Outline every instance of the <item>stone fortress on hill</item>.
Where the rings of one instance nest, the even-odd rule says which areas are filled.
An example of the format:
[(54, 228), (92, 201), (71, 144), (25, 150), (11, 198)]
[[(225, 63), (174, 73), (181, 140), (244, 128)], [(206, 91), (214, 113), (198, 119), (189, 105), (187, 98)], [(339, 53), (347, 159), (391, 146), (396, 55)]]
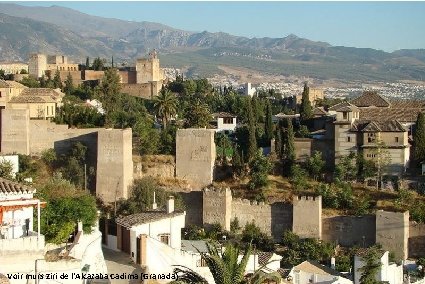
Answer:
[[(229, 231), (231, 221), (237, 217), (241, 226), (257, 220), (261, 230), (276, 239), (280, 239), (284, 230), (291, 230), (302, 237), (309, 237), (338, 243), (344, 246), (381, 244), (385, 250), (395, 251), (396, 256), (401, 258), (425, 256), (425, 225), (409, 222), (409, 212), (397, 212), (377, 211), (375, 215), (353, 216), (323, 216), (322, 211), (322, 197), (294, 196), (292, 203), (278, 202), (271, 204), (252, 202), (247, 200), (233, 199), (230, 189), (213, 189), (209, 188), (214, 179), (214, 168), (216, 156), (216, 146), (214, 142), (214, 129), (178, 129), (176, 136), (176, 150), (175, 165), (171, 164), (170, 176), (189, 180), (193, 188), (204, 190), (185, 193), (184, 198), (188, 206), (185, 218), (186, 224), (207, 225), (218, 223)], [(128, 199), (130, 187), (135, 177), (140, 176), (138, 161), (133, 161), (132, 150), (132, 130), (95, 128), (85, 129), (71, 129), (66, 125), (58, 125), (46, 119), (32, 119), (30, 107), (12, 108), (7, 101), (1, 108), (0, 135), (0, 153), (5, 154), (16, 153), (30, 155), (39, 155), (42, 151), (52, 148), (59, 153), (64, 153), (77, 141), (83, 142), (89, 149), (91, 163), (96, 169), (96, 195), (106, 203), (112, 203), (121, 198)], [(156, 53), (152, 53), (148, 59), (137, 60), (135, 70), (119, 71), (124, 90), (143, 91), (140, 96), (149, 97), (155, 95), (165, 81)], [(70, 73), (77, 83), (101, 79), (103, 75), (102, 71), (85, 70), (74, 70), (77, 66), (68, 62), (65, 57), (38, 55), (31, 55), (29, 71), (34, 76), (44, 75), (46, 71), (59, 71), (63, 80)], [(351, 105), (338, 105), (333, 110), (341, 125), (333, 123), (333, 127), (338, 135), (334, 136), (330, 156), (338, 157), (342, 152), (355, 148), (354, 140), (348, 139), (358, 130), (352, 128), (356, 117), (363, 116), (358, 107)], [(403, 155), (396, 170), (404, 170), (406, 162), (405, 147), (398, 147)], [(397, 124), (397, 132), (403, 131), (399, 143), (403, 144), (407, 131)], [(0, 84), (0, 91), (5, 93), (7, 89), (21, 88), (5, 82), (4, 89)], [(296, 145), (298, 154), (305, 149)], [(369, 132), (383, 132), (381, 128)]]
[[(148, 58), (141, 58), (136, 60), (136, 64), (132, 67), (118, 68), (118, 72), (123, 93), (127, 93), (134, 96), (146, 98), (150, 98), (158, 94), (162, 87), (166, 82), (166, 78), (164, 72), (160, 67), (160, 62), (156, 51), (155, 50), (148, 54)], [(77, 85), (82, 84), (86, 84), (97, 83), (103, 79), (104, 71), (89, 70), (79, 64), (71, 63), (66, 56), (58, 55), (48, 55), (35, 53), (30, 55), (28, 67), (29, 75), (38, 78), (49, 75), (53, 77), (58, 70), (62, 81), (66, 80), (67, 76), (71, 75), (73, 79), (73, 83)]]

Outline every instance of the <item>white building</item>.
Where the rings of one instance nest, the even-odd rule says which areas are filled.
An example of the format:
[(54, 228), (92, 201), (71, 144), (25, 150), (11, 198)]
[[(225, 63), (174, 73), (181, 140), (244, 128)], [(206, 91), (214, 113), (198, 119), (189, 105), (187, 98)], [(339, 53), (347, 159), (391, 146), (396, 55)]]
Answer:
[[(39, 251), (44, 249), (44, 237), (40, 233), (40, 209), (43, 204), (39, 199), (32, 198), (36, 191), (33, 187), (26, 186), (0, 177), (0, 255), (4, 255), (10, 253), (18, 251)], [(37, 209), (38, 224), (36, 232), (33, 231), (33, 212), (35, 206)]]
[(288, 279), (291, 283), (298, 284), (314, 283), (319, 284), (354, 284), (350, 279), (345, 278), (337, 271), (313, 261), (305, 261), (291, 269)]
[[(385, 282), (391, 284), (398, 284), (403, 283), (403, 266), (392, 263), (389, 262), (389, 253), (390, 252), (386, 251), (380, 255), (380, 260), (381, 266), (379, 271), (376, 276), (377, 281)], [(362, 272), (360, 270), (365, 264), (361, 256), (356, 255), (354, 259), (354, 284), (360, 284), (360, 280)]]
[(221, 113), (214, 113), (213, 116), (214, 120), (214, 124), (216, 124), (217, 128), (216, 127), (216, 132), (225, 132), (225, 133), (229, 132), (233, 132), (236, 130), (237, 124), (237, 116), (229, 113), (223, 112), (219, 112)]
[(256, 92), (256, 88), (252, 87), (251, 84), (252, 83), (245, 83), (243, 88), (244, 92), (243, 94), (246, 96), (248, 96), (253, 97), (253, 96)]
[(185, 212), (179, 212), (174, 210), (174, 198), (170, 197), (167, 201), (166, 211), (160, 211), (154, 210), (130, 215), (117, 218), (117, 248), (129, 253), (131, 257), (136, 263), (147, 266), (151, 269), (151, 265), (158, 265), (151, 262), (154, 259), (146, 253), (150, 248), (146, 248), (148, 242), (156, 243), (157, 242), (164, 244), (171, 249), (176, 249), (180, 250), (181, 246), (181, 230), (185, 225)]

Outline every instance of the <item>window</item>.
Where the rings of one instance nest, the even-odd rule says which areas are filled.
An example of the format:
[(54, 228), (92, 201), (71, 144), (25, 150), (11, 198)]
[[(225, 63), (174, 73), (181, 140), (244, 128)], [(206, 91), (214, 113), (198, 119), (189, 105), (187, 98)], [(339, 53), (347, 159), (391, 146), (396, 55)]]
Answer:
[(399, 137), (395, 137), (395, 142), (398, 143), (399, 141)]
[(49, 107), (47, 105), (46, 109), (47, 107), (47, 117), (49, 114)]
[(160, 236), (159, 234), (160, 241), (168, 245), (169, 243), (170, 235), (168, 234), (161, 234)]
[(2, 97), (2, 94), (0, 90), (0, 97)]
[(348, 117), (347, 112), (343, 112), (343, 119), (347, 119)]
[(224, 119), (223, 117), (223, 124), (233, 124), (233, 118), (229, 117), (225, 117)]
[(347, 138), (347, 142), (351, 142), (351, 137), (349, 135)]
[(368, 136), (368, 143), (376, 142), (375, 141), (375, 133), (368, 133), (367, 138)]
[(197, 267), (207, 267), (207, 264), (204, 258), (203, 257), (199, 260), (197, 260)]

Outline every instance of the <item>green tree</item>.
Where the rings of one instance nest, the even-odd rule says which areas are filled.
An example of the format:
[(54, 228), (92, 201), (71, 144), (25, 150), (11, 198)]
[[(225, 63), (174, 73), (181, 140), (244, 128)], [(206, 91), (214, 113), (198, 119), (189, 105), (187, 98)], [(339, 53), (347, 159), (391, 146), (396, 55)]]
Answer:
[(290, 178), (290, 181), (296, 191), (304, 190), (306, 189), (308, 185), (307, 180), (307, 174), (299, 165), (295, 164), (293, 164), (290, 168), (289, 174)]
[(265, 137), (268, 144), (270, 140), (273, 139), (273, 131), (272, 114), (272, 110), (271, 105), (269, 100), (267, 100), (266, 105), (266, 112), (265, 131)]
[(254, 245), (256, 249), (258, 249), (262, 251), (267, 251), (269, 252), (274, 250), (274, 244), (272, 239), (264, 233), (261, 230), (255, 223), (254, 221), (251, 222), (246, 224), (243, 229), (241, 239), (245, 244), (250, 244)]
[(114, 116), (114, 112), (120, 109), (120, 101), (121, 97), (120, 93), (121, 89), (120, 84), (119, 85), (120, 79), (118, 73), (116, 69), (109, 69), (105, 71), (102, 82), (99, 89), (99, 98), (106, 113), (106, 125), (113, 126), (114, 121), (113, 116)]
[(0, 162), (0, 176), (1, 178), (10, 179), (8, 180), (13, 179), (13, 166), (11, 162), (9, 161), (3, 160), (1, 161)]
[(62, 89), (63, 86), (62, 83), (59, 70), (56, 70), (53, 80), (53, 86), (54, 88), (58, 88)]
[(300, 117), (302, 121), (312, 118), (313, 114), (312, 107), (311, 103), (309, 99), (309, 88), (307, 84), (307, 82), (305, 82), (304, 86), (304, 90), (303, 90), (301, 103), (300, 110)]
[(96, 202), (94, 197), (82, 191), (78, 190), (69, 182), (61, 178), (60, 174), (55, 176), (36, 192), (36, 196), (47, 203), (46, 207), (41, 212), (41, 231), (45, 236), (47, 242), (52, 242), (58, 244), (65, 242), (69, 237), (70, 234), (74, 231), (78, 221), (83, 222), (83, 229), (85, 233), (91, 233), (91, 228), (95, 223), (97, 216)]
[(70, 72), (67, 76), (67, 77), (64, 83), (65, 84), (64, 89), (64, 91), (66, 95), (70, 95), (72, 94), (74, 90), (73, 79), (71, 75), (71, 73)]
[(211, 115), (209, 108), (207, 104), (203, 103), (198, 99), (197, 101), (190, 106), (189, 107), (185, 114), (186, 123), (186, 127), (189, 128), (204, 128), (208, 126), (212, 118)]
[(268, 174), (271, 170), (272, 169), (272, 165), (268, 158), (263, 155), (261, 150), (258, 150), (256, 155), (251, 161), (249, 165), (250, 165), (250, 180), (248, 184), (248, 187), (252, 189), (257, 189), (265, 187), (268, 183)]
[(381, 263), (379, 258), (378, 249), (377, 249), (373, 247), (368, 249), (366, 253), (362, 258), (362, 260), (366, 263), (363, 267), (359, 269), (362, 273), (360, 279), (360, 283), (363, 284), (378, 284), (382, 282), (376, 280), (377, 273), (378, 273), (381, 266)]
[(275, 150), (276, 154), (279, 159), (282, 159), (283, 151), (282, 134), (282, 130), (280, 126), (280, 124), (278, 124), (276, 131), (275, 146)]
[(96, 71), (101, 71), (105, 69), (106, 60), (104, 59), (100, 59), (100, 57), (96, 57), (98, 58), (95, 58), (92, 65), (92, 69)]
[(237, 177), (242, 175), (244, 166), (242, 158), (240, 154), (240, 151), (236, 145), (233, 151), (232, 162), (232, 168), (234, 177)]
[(288, 119), (287, 120), (287, 128), (285, 132), (284, 133), (284, 137), (283, 142), (284, 140), (284, 146), (283, 155), (285, 167), (287, 170), (287, 172), (290, 172), (292, 167), (295, 162), (295, 153), (294, 134), (292, 120)]
[[(250, 277), (246, 279), (245, 272), (249, 258), (252, 252), (252, 248), (250, 244), (245, 250), (242, 259), (239, 261), (240, 250), (231, 244), (227, 244), (224, 251), (212, 245), (208, 245), (208, 253), (201, 253), (202, 257), (206, 262), (216, 284), (241, 284), (245, 283), (254, 284), (261, 284), (268, 280), (278, 282), (280, 281), (280, 276), (276, 273), (267, 274), (262, 272), (260, 268)], [(208, 284), (207, 280), (189, 268), (182, 266), (176, 266), (174, 271), (178, 276), (178, 281), (182, 283), (199, 284)]]
[(21, 69), (20, 74), (28, 74), (28, 73), (26, 69)]
[(247, 160), (250, 161), (253, 159), (257, 152), (256, 128), (256, 124), (257, 120), (256, 119), (253, 111), (253, 107), (250, 100), (248, 100), (248, 106), (247, 104), (248, 110), (248, 135), (249, 133), (248, 140), (248, 145)]
[(167, 126), (168, 121), (177, 113), (177, 99), (175, 95), (168, 90), (163, 88), (158, 96), (154, 98), (154, 106), (156, 110), (156, 114), (162, 119), (163, 125), (164, 130)]
[(158, 208), (165, 208), (167, 199), (172, 194), (175, 198), (175, 210), (184, 209), (184, 203), (180, 195), (175, 193), (167, 192), (166, 190), (159, 186), (157, 182), (151, 177), (144, 177), (144, 178), (135, 180), (131, 188), (130, 198), (126, 200), (119, 200), (117, 203), (117, 215), (126, 215), (138, 213), (148, 210), (152, 209), (152, 205), (154, 200), (154, 191), (155, 193), (155, 201), (157, 204)]
[(414, 158), (417, 163), (424, 161), (425, 161), (425, 113), (421, 112), (417, 115), (416, 126), (413, 138), (414, 144)]
[(5, 80), (6, 76), (5, 74), (5, 70), (1, 69), (0, 70), (0, 79)]
[(355, 179), (357, 174), (357, 168), (359, 164), (356, 162), (361, 160), (356, 159), (356, 154), (352, 152), (348, 155), (343, 156), (335, 167), (334, 175), (336, 180), (343, 181), (351, 181)]
[(19, 82), (22, 84), (30, 88), (38, 88), (40, 87), (40, 83), (37, 80), (30, 76), (26, 77), (25, 77)]
[(89, 57), (86, 57), (85, 69), (87, 70), (90, 69), (90, 61)]
[(307, 168), (310, 174), (314, 179), (315, 180), (317, 180), (323, 172), (324, 170), (325, 162), (322, 158), (322, 153), (318, 151), (315, 151), (313, 155), (310, 157), (308, 159), (306, 163)]

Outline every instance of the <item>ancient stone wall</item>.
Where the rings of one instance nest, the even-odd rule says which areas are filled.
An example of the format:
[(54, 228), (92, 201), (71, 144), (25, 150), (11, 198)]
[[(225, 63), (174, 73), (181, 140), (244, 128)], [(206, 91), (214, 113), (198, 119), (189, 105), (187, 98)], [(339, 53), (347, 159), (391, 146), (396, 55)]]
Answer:
[(375, 244), (376, 219), (375, 215), (366, 215), (362, 216), (342, 216), (322, 217), (322, 240), (342, 245), (343, 246), (370, 246)]
[(261, 231), (272, 237), (277, 241), (281, 241), (284, 230), (291, 230), (292, 226), (292, 206), (293, 205), (281, 202), (277, 202), (272, 204), (267, 204), (263, 202), (259, 202), (237, 199), (232, 200), (232, 209), (231, 220), (238, 218), (239, 224), (242, 228), (247, 224), (253, 222), (261, 229)]
[(214, 167), (216, 155), (216, 148), (214, 138), (215, 131), (210, 129), (178, 129), (176, 136), (176, 177), (188, 180), (194, 187), (203, 187), (212, 183), (213, 179)]
[(29, 130), (30, 148), (29, 152), (32, 154), (38, 155), (42, 153), (42, 151), (52, 148), (54, 148), (57, 153), (61, 154), (66, 153), (75, 142), (80, 142), (92, 149), (96, 149), (97, 143), (97, 132), (102, 128), (88, 128), (84, 129), (70, 128), (66, 125), (59, 125), (47, 120), (29, 120)]
[(396, 257), (402, 259), (407, 259), (408, 255), (409, 222), (409, 212), (407, 211), (403, 213), (378, 210), (376, 213), (376, 243), (382, 244), (382, 249), (394, 252)]
[(217, 223), (221, 225), (224, 229), (229, 231), (230, 227), (232, 206), (232, 197), (230, 189), (227, 188), (222, 190), (220, 189), (211, 189), (205, 188), (203, 194), (203, 224), (207, 227)]
[(312, 139), (306, 138), (295, 138), (294, 141), (295, 153), (295, 157), (297, 161), (304, 161), (310, 157), (311, 157), (312, 151)]
[(308, 196), (295, 196), (293, 199), (293, 218), (292, 231), (296, 234), (303, 238), (311, 238), (322, 239), (322, 200), (321, 196), (316, 197)]
[(180, 193), (186, 205), (185, 212), (186, 210), (185, 221), (186, 226), (191, 225), (195, 225), (201, 227), (203, 226), (203, 191), (193, 191), (189, 192), (182, 192)]
[(408, 244), (409, 258), (414, 258), (425, 257), (425, 224), (422, 223), (410, 222), (409, 231), (409, 239)]
[(1, 127), (1, 134), (0, 149), (1, 153), (6, 154), (16, 153), (19, 154), (29, 154), (30, 149), (29, 136), (29, 110), (22, 110), (2, 109), (1, 114), (2, 118), (1, 119), (2, 126)]
[(96, 180), (96, 195), (105, 202), (113, 202), (122, 198), (127, 199), (128, 197), (128, 192), (133, 180), (132, 141), (132, 129), (102, 129), (98, 131), (97, 165)]

